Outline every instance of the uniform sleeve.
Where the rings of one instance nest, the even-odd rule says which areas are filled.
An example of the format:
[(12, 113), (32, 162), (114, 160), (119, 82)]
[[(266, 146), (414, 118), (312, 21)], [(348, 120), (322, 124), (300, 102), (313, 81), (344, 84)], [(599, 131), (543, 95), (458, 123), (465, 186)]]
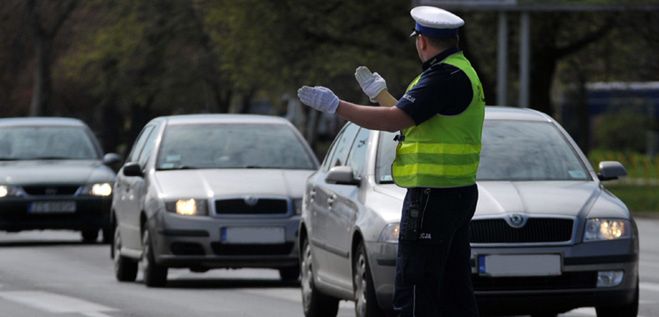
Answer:
[(423, 74), (416, 86), (400, 98), (396, 106), (407, 114), (414, 120), (416, 125), (418, 125), (438, 114), (447, 115), (455, 115), (464, 111), (470, 105), (473, 93), (471, 83), (465, 73), (453, 66), (445, 64), (439, 65), (435, 65), (436, 69), (431, 69)]

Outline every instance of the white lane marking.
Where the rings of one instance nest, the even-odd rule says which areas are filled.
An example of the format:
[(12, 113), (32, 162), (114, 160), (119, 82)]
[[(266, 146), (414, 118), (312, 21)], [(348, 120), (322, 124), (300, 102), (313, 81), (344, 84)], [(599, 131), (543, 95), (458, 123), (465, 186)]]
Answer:
[(580, 308), (572, 310), (568, 312), (568, 315), (571, 316), (574, 314), (581, 316), (596, 316), (596, 313), (594, 308), (589, 307), (587, 308)]
[(659, 284), (657, 283), (644, 282), (640, 282), (639, 286), (641, 290), (644, 290), (654, 292), (659, 292)]
[(55, 294), (39, 291), (8, 291), (6, 292), (0, 292), (0, 298), (23, 304), (34, 308), (52, 313), (79, 313), (89, 317), (110, 317), (101, 312), (115, 311), (115, 309), (87, 301), (72, 297)]

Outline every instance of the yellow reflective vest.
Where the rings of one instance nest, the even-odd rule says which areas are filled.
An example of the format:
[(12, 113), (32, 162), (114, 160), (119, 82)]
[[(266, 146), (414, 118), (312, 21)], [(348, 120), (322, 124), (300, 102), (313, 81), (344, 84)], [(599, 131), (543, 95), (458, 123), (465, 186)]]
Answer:
[[(403, 130), (404, 139), (399, 143), (396, 152), (396, 157), (392, 166), (392, 175), (396, 184), (405, 188), (422, 187), (441, 188), (460, 187), (475, 184), (476, 176), (480, 158), (482, 129), (483, 125), (485, 100), (481, 83), (475, 71), (461, 51), (448, 56), (440, 62), (452, 65), (463, 71), (471, 82), (473, 94), (472, 100), (466, 110), (456, 115), (445, 115), (437, 114), (432, 118), (420, 124)], [(419, 81), (421, 74), (414, 79), (408, 87), (407, 91), (411, 90)]]

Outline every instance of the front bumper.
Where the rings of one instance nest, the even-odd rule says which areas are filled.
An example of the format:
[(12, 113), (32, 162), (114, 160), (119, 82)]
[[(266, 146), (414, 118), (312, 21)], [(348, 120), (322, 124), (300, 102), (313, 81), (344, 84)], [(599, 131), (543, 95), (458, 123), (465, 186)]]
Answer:
[[(297, 243), (299, 216), (282, 216), (266, 217), (260, 216), (239, 218), (235, 217), (197, 217), (181, 216), (160, 211), (151, 230), (157, 235), (154, 241), (154, 247), (156, 262), (168, 267), (191, 268), (243, 268), (247, 267), (258, 268), (271, 268), (290, 267), (298, 265), (298, 248)], [(266, 241), (255, 243), (229, 243), (223, 242), (221, 235), (223, 228), (283, 228), (285, 233), (284, 240), (273, 243)]]
[[(12, 197), (0, 199), (0, 230), (14, 232), (14, 231), (55, 229), (78, 230), (109, 228), (110, 224), (110, 215), (111, 197), (99, 198), (101, 197), (90, 197), (86, 196), (82, 197), (72, 196), (55, 197), (47, 196), (33, 196), (29, 197)], [(30, 211), (30, 206), (36, 202), (75, 202), (75, 211), (71, 212), (60, 212), (56, 210), (45, 212), (36, 213)]]
[[(580, 307), (607, 306), (623, 305), (633, 301), (638, 275), (638, 258), (632, 238), (627, 240), (583, 243), (582, 244), (548, 247), (472, 247), (472, 281), (481, 312), (485, 314), (525, 314), (550, 311), (561, 312)], [(562, 259), (560, 276), (552, 277), (488, 277), (479, 274), (475, 258), (485, 254), (560, 254)], [(371, 242), (367, 244), (370, 265), (379, 304), (384, 308), (391, 308), (393, 299), (393, 283), (395, 274), (396, 244)], [(597, 274), (602, 271), (624, 271), (623, 281), (618, 285), (611, 287), (597, 287)]]

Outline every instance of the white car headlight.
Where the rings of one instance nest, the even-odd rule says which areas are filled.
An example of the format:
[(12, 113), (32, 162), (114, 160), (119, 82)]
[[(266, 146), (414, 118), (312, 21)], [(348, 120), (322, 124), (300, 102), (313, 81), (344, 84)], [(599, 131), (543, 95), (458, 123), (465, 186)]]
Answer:
[(208, 211), (207, 204), (205, 200), (192, 199), (181, 199), (174, 201), (166, 202), (165, 205), (167, 211), (170, 212), (185, 216), (204, 216), (208, 215)]
[(81, 192), (86, 195), (88, 195), (100, 197), (108, 197), (112, 195), (113, 187), (112, 189), (112, 184), (107, 182), (103, 182), (105, 183), (97, 183), (89, 184), (84, 187)]
[(11, 196), (19, 196), (21, 191), (19, 187), (12, 186), (8, 185), (0, 185), (0, 198), (3, 198)]
[(586, 221), (586, 226), (584, 232), (584, 241), (592, 241), (613, 240), (629, 238), (631, 237), (631, 224), (629, 220), (621, 219), (591, 218)]
[(400, 228), (399, 224), (397, 223), (390, 223), (385, 226), (381, 232), (378, 241), (381, 242), (397, 243), (399, 238)]

